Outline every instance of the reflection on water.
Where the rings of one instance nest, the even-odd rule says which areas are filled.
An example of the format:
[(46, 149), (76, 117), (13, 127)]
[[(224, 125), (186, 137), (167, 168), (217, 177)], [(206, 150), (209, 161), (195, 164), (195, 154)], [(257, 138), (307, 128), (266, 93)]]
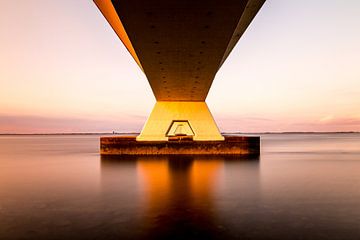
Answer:
[(360, 239), (360, 134), (273, 134), (262, 136), (262, 148), (261, 159), (210, 157), (104, 157), (98, 155), (99, 136), (0, 136), (0, 239)]
[[(245, 182), (236, 181), (236, 191), (243, 191), (245, 187), (248, 194), (255, 191), (258, 186), (258, 170), (259, 164), (258, 159), (243, 159), (236, 157), (212, 157), (186, 156), (178, 157), (174, 156), (152, 157), (109, 157), (103, 156), (101, 160), (102, 185), (105, 190), (110, 185), (109, 191), (113, 191), (114, 181), (118, 187), (124, 183), (123, 174), (124, 169), (129, 170), (129, 165), (136, 171), (138, 184), (140, 192), (138, 196), (138, 212), (141, 216), (138, 220), (135, 232), (140, 233), (136, 237), (151, 239), (167, 239), (176, 237), (180, 239), (212, 239), (218, 236), (224, 237), (226, 233), (216, 214), (216, 202), (214, 201), (219, 193), (221, 182), (224, 178), (225, 164), (230, 164), (234, 169), (238, 168), (237, 179), (243, 179), (247, 178)], [(253, 190), (249, 191), (249, 183)], [(129, 199), (122, 201), (135, 201)], [(130, 235), (135, 234), (131, 231)]]

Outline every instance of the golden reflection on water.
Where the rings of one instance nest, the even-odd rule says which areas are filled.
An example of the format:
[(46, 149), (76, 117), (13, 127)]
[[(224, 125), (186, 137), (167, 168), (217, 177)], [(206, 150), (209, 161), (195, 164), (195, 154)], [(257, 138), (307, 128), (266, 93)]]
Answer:
[[(202, 237), (211, 238), (212, 234), (220, 234), (219, 222), (216, 195), (229, 188), (219, 186), (225, 183), (227, 178), (224, 174), (226, 163), (232, 168), (244, 168), (243, 164), (250, 164), (251, 169), (258, 171), (258, 159), (253, 160), (215, 156), (211, 157), (187, 156), (170, 156), (108, 157), (102, 156), (102, 174), (103, 188), (113, 190), (115, 181), (120, 193), (124, 189), (137, 189), (132, 199), (122, 200), (125, 196), (117, 198), (122, 202), (136, 202), (137, 207), (136, 211), (129, 212), (130, 215), (138, 214), (137, 221), (131, 226), (136, 226), (136, 231), (142, 233), (144, 238), (166, 238), (172, 235), (188, 237), (188, 233), (195, 233)], [(244, 179), (249, 169), (245, 168), (246, 171), (238, 171), (240, 179), (247, 180), (243, 182), (239, 181), (237, 191), (248, 187), (248, 180)], [(136, 168), (136, 181), (134, 181), (134, 172), (130, 175), (126, 170), (130, 170)], [(136, 186), (130, 186), (128, 182), (137, 182)]]
[(162, 207), (169, 204), (169, 199), (168, 198), (171, 193), (171, 176), (169, 170), (168, 161), (164, 160), (158, 160), (154, 158), (146, 160), (138, 160), (137, 165), (137, 172), (142, 186), (144, 187), (145, 201), (148, 208), (153, 209), (158, 206)]
[(137, 162), (137, 171), (143, 187), (145, 207), (147, 206), (148, 211), (159, 211), (159, 208), (165, 209), (174, 204), (177, 199), (182, 199), (184, 195), (189, 197), (193, 205), (198, 200), (210, 202), (210, 196), (214, 187), (214, 183), (223, 166), (223, 159), (209, 159), (189, 157), (157, 157), (153, 158), (140, 158)]

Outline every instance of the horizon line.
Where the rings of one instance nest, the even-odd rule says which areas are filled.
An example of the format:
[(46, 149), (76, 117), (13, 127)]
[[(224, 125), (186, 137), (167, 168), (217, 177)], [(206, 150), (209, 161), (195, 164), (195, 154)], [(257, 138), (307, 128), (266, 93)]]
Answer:
[[(0, 136), (21, 135), (137, 135), (141, 133), (135, 132), (76, 132), (60, 133), (62, 132), (56, 133), (57, 132), (53, 133), (0, 133)], [(269, 132), (238, 132), (234, 131), (236, 132), (222, 132), (221, 134), (225, 135), (230, 134), (347, 134), (356, 133), (356, 134), (360, 133), (360, 131), (291, 131), (275, 132), (277, 131)]]

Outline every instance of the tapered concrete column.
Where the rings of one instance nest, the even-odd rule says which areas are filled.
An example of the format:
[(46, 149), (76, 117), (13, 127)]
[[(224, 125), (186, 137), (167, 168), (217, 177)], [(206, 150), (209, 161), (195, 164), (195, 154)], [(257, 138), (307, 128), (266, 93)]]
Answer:
[(205, 102), (207, 96), (216, 74), (263, 4), (266, 0), (223, 0), (171, 1), (167, 0), (145, 1), (123, 0), (93, 0), (146, 76), (157, 102), (138, 138), (128, 136), (101, 139), (101, 154), (128, 154), (133, 155), (154, 154), (248, 154), (259, 153), (260, 139), (256, 137), (223, 137), (220, 132)]
[(192, 136), (194, 141), (221, 141), (225, 139), (221, 134), (205, 102), (193, 102), (171, 101), (157, 101), (139, 136), (137, 137), (136, 141), (167, 141), (169, 136), (173, 136), (177, 134)]

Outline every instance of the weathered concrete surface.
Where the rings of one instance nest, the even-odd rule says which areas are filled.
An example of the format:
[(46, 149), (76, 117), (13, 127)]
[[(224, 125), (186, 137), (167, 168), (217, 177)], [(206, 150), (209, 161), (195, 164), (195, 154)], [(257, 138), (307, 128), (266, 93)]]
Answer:
[(124, 44), (145, 74), (155, 95), (157, 101), (205, 101), (207, 95), (217, 72), (259, 11), (265, 0), (198, 0), (194, 1), (184, 0), (149, 0), (145, 1), (123, 0), (94, 0), (100, 10)]
[(177, 140), (173, 139), (170, 141), (136, 141), (136, 136), (113, 136), (109, 137), (101, 137), (100, 142), (100, 151), (101, 155), (253, 155), (257, 156), (260, 155), (260, 137), (256, 136), (225, 136), (225, 141), (193, 141), (188, 138), (184, 138)]

